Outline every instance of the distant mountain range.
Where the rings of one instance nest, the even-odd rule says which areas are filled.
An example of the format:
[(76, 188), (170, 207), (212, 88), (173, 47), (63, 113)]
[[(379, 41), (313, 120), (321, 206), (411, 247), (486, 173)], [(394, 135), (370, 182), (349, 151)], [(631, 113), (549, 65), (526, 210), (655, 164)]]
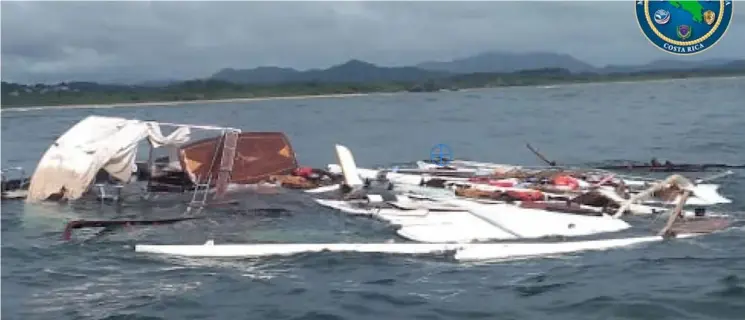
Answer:
[(157, 101), (191, 101), (245, 98), (386, 92), (431, 92), (472, 88), (549, 85), (564, 83), (575, 83), (704, 77), (739, 76), (745, 75), (745, 59), (735, 60), (702, 60), (698, 61), (658, 60), (644, 65), (595, 67), (567, 55), (544, 53), (520, 54), (488, 53), (468, 58), (458, 59), (448, 62), (426, 62), (414, 66), (398, 67), (384, 67), (358, 60), (353, 60), (324, 69), (301, 71), (289, 68), (263, 67), (245, 70), (225, 69), (207, 78), (182, 81), (167, 79), (134, 84), (85, 82), (73, 81), (48, 85), (42, 84), (27, 85), (2, 81), (2, 107), (152, 102)]
[(514, 54), (508, 53), (488, 52), (465, 58), (461, 58), (446, 62), (426, 62), (416, 65), (416, 67), (425, 70), (446, 72), (455, 74), (478, 73), (484, 72), (495, 73), (507, 73), (525, 70), (543, 69), (552, 68), (560, 68), (568, 70), (572, 72), (590, 72), (595, 70), (595, 67), (566, 54), (544, 53), (539, 52), (535, 53)]
[(384, 67), (358, 60), (353, 60), (324, 69), (316, 69), (301, 71), (292, 68), (272, 67), (261, 67), (250, 69), (224, 69), (212, 75), (210, 79), (243, 84), (267, 84), (312, 82), (329, 83), (413, 82), (438, 79), (460, 74), (483, 73), (510, 73), (519, 71), (555, 68), (565, 69), (572, 73), (628, 73), (654, 71), (685, 70), (716, 68), (727, 66), (743, 66), (745, 60), (712, 59), (695, 61), (675, 60), (658, 60), (642, 65), (620, 66), (612, 65), (599, 68), (579, 60), (569, 55), (563, 54), (536, 52), (532, 53), (511, 53), (489, 52), (465, 58), (442, 62), (432, 61), (406, 67)]
[(358, 60), (350, 60), (348, 62), (325, 69), (316, 69), (301, 71), (289, 68), (271, 67), (260, 67), (246, 70), (224, 69), (213, 75), (210, 79), (247, 84), (260, 84), (306, 82), (339, 83), (378, 82), (414, 82), (426, 79), (447, 77), (452, 74), (447, 72), (435, 71), (414, 67), (382, 67), (366, 62)]

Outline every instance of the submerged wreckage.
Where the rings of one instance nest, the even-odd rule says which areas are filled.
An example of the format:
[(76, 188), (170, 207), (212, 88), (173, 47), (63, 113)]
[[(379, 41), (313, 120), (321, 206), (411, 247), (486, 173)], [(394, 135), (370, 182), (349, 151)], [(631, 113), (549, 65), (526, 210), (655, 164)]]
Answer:
[[(720, 195), (712, 198), (708, 188), (698, 189), (699, 185), (679, 175), (673, 175), (664, 180), (650, 183), (648, 188), (626, 196), (615, 194), (624, 180), (609, 176), (602, 177), (592, 184), (567, 172), (553, 172), (551, 183), (528, 179), (548, 173), (530, 172), (514, 166), (482, 164), (492, 168), (493, 177), (479, 177), (463, 178), (454, 173), (473, 174), (468, 168), (449, 167), (445, 177), (437, 176), (440, 171), (426, 164), (405, 173), (357, 168), (350, 150), (338, 144), (336, 148), (339, 165), (329, 165), (329, 171), (343, 175), (344, 182), (340, 185), (328, 185), (306, 190), (319, 204), (352, 215), (370, 216), (387, 222), (396, 227), (399, 236), (419, 243), (241, 244), (216, 244), (211, 240), (201, 245), (136, 245), (136, 252), (197, 257), (256, 257), (326, 251), (343, 252), (368, 252), (402, 254), (448, 254), (461, 261), (508, 259), (552, 255), (590, 250), (603, 250), (669, 239), (694, 237), (724, 229), (732, 222), (723, 215), (707, 214), (699, 208), (692, 212), (683, 210), (686, 201), (695, 195), (708, 204), (726, 199)], [(612, 234), (631, 228), (630, 224), (621, 219), (625, 214), (648, 215), (667, 213), (668, 219), (656, 235), (590, 240), (554, 242), (537, 239), (555, 236), (576, 237), (600, 234)], [(677, 202), (673, 210), (641, 204), (642, 200), (661, 193)], [(384, 190), (375, 190), (375, 182), (383, 182)], [(470, 195), (463, 190), (480, 190)], [(504, 177), (520, 175), (521, 179)]]
[[(89, 116), (72, 127), (55, 141), (42, 157), (28, 183), (26, 202), (74, 200), (93, 195), (99, 199), (120, 201), (121, 190), (127, 185), (140, 183), (143, 191), (139, 196), (146, 198), (155, 193), (191, 193), (190, 205), (201, 206), (220, 200), (227, 194), (229, 184), (253, 184), (266, 180), (271, 176), (292, 173), (297, 167), (297, 161), (293, 150), (286, 136), (279, 132), (244, 132), (234, 128), (144, 121), (110, 117)], [(143, 162), (136, 161), (139, 144), (144, 141), (149, 145), (148, 159)], [(191, 137), (194, 130), (216, 133), (216, 136), (194, 141)], [(155, 159), (154, 149), (166, 149), (168, 156)], [(176, 129), (167, 136), (162, 133), (161, 127), (171, 127)]]
[[(372, 217), (394, 226), (398, 236), (417, 243), (341, 244), (257, 244), (215, 245), (212, 240), (202, 245), (136, 245), (136, 252), (208, 257), (250, 257), (320, 251), (350, 251), (410, 254), (452, 252), (458, 260), (501, 259), (606, 249), (678, 237), (694, 237), (726, 228), (732, 222), (726, 215), (709, 212), (704, 207), (732, 201), (718, 193), (718, 185), (706, 182), (733, 172), (693, 181), (676, 174), (660, 181), (624, 176), (598, 169), (572, 169), (557, 167), (534, 168), (468, 161), (450, 161), (447, 166), (419, 160), (415, 168), (371, 169), (358, 168), (350, 150), (344, 146), (336, 145), (337, 164), (330, 164), (325, 170), (299, 167), (293, 150), (286, 136), (278, 132), (243, 132), (236, 128), (179, 124), (92, 116), (78, 123), (61, 136), (45, 153), (31, 177), (6, 181), (3, 171), (3, 195), (11, 195), (5, 191), (28, 189), (26, 201), (94, 199), (122, 201), (122, 189), (132, 184), (141, 189), (140, 198), (152, 200), (154, 194), (185, 194), (189, 204), (186, 215), (165, 219), (89, 221), (69, 222), (64, 234), (68, 239), (73, 229), (93, 227), (109, 229), (127, 225), (155, 225), (197, 219), (190, 209), (229, 202), (232, 186), (260, 184), (302, 190), (320, 205), (351, 215)], [(657, 235), (619, 237), (618, 233), (634, 227), (625, 219), (627, 215), (669, 216)], [(546, 237), (581, 237), (601, 234), (617, 235), (612, 239), (547, 242)], [(149, 147), (146, 161), (136, 161), (138, 146), (145, 140)], [(192, 139), (195, 130), (214, 133), (211, 138)], [(165, 149), (168, 156), (156, 158), (155, 149)], [(161, 127), (176, 128), (169, 135), (162, 134)], [(675, 205), (673, 210), (664, 206)]]

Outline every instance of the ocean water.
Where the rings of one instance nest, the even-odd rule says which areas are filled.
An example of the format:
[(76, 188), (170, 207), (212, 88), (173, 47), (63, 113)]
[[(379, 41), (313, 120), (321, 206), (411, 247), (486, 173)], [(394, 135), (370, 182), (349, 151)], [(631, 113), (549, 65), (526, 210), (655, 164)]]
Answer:
[[(181, 203), (103, 205), (86, 203), (29, 205), (16, 201), (2, 201), (2, 319), (566, 319), (745, 319), (745, 235), (740, 228), (693, 240), (683, 240), (626, 249), (576, 254), (562, 257), (495, 263), (458, 263), (446, 258), (324, 253), (261, 259), (193, 259), (157, 257), (133, 253), (134, 243), (200, 243), (213, 238), (216, 242), (357, 241), (383, 241), (394, 238), (393, 231), (382, 223), (349, 217), (314, 205), (306, 196), (290, 192), (281, 194), (246, 194), (242, 200), (247, 207), (212, 211), (210, 219), (155, 227), (137, 227), (83, 241), (61, 242), (61, 230), (68, 220), (81, 217), (146, 216), (174, 216), (184, 209)], [(88, 114), (105, 115), (174, 122), (233, 126), (248, 130), (274, 130), (287, 132), (303, 165), (322, 166), (335, 161), (333, 144), (345, 144), (353, 151), (359, 166), (372, 166), (428, 158), (431, 146), (442, 143), (449, 145), (456, 157), (505, 163), (542, 164), (524, 145), (530, 143), (556, 162), (575, 164), (625, 159), (646, 161), (653, 157), (674, 162), (745, 163), (745, 78), (508, 88), (436, 93), (408, 93), (348, 98), (333, 98), (197, 105), (2, 112), (2, 166), (24, 166), (30, 173), (43, 152), (57, 136)], [(745, 170), (719, 181), (722, 193), (736, 202), (719, 208), (738, 216), (745, 212)]]

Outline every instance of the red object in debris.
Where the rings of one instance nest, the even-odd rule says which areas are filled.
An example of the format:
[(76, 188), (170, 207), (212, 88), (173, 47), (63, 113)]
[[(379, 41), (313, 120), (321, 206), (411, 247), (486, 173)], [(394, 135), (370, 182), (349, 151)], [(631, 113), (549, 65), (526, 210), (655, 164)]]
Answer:
[(559, 186), (564, 186), (568, 187), (573, 190), (579, 189), (579, 183), (576, 178), (571, 177), (571, 176), (564, 175), (561, 175), (554, 177), (553, 182), (554, 185)]
[(313, 172), (313, 168), (307, 167), (299, 167), (294, 170), (294, 175), (303, 177), (308, 178)]
[(535, 190), (510, 190), (505, 192), (507, 195), (521, 201), (543, 201), (545, 197), (541, 191)]
[(487, 183), (492, 186), (503, 187), (514, 187), (516, 183), (515, 182), (515, 181), (508, 179), (505, 179), (501, 180), (491, 180)]
[(473, 183), (486, 184), (493, 186), (500, 187), (514, 187), (517, 182), (515, 179), (502, 179), (496, 180), (490, 179), (487, 177), (472, 177), (468, 179), (468, 181)]

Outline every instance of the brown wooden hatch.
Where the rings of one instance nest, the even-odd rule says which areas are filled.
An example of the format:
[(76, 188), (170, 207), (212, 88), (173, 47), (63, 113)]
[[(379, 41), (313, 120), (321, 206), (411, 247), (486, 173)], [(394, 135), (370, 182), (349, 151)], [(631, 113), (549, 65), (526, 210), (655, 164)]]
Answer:
[[(233, 152), (222, 152), (227, 144), (229, 149), (233, 144), (231, 140), (236, 139), (232, 168), (229, 181), (236, 184), (252, 184), (265, 180), (272, 175), (290, 174), (298, 166), (294, 151), (285, 134), (280, 132), (246, 132), (235, 135), (227, 134), (223, 136), (201, 140), (182, 146), (179, 151), (181, 166), (195, 184), (203, 184), (207, 183), (209, 172), (212, 172), (211, 185), (215, 185), (217, 180), (221, 165), (225, 166), (231, 162), (222, 160), (223, 155), (228, 155)], [(227, 168), (222, 168), (224, 173)]]

